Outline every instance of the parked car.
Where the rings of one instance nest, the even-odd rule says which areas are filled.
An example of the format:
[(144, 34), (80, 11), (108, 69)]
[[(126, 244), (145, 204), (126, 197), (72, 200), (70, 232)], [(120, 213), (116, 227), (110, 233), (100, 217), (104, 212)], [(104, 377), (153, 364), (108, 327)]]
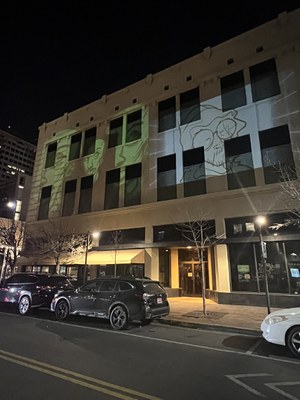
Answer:
[(55, 314), (57, 320), (63, 320), (70, 315), (80, 315), (108, 319), (113, 329), (120, 330), (126, 328), (129, 321), (139, 320), (145, 325), (150, 323), (154, 319), (160, 318), (169, 314), (170, 310), (166, 292), (159, 282), (148, 279), (114, 277), (101, 277), (90, 281), (75, 290), (63, 292), (54, 296), (51, 305), (51, 309)]
[(0, 284), (0, 303), (7, 303), (16, 305), (20, 314), (25, 315), (31, 308), (44, 307), (49, 307), (53, 298), (56, 293), (69, 289), (73, 289), (73, 286), (66, 276), (32, 273), (15, 273)]
[(262, 334), (265, 340), (271, 343), (288, 347), (289, 349), (295, 356), (300, 358), (300, 307), (295, 308), (283, 309), (270, 313), (261, 323), (261, 328)]

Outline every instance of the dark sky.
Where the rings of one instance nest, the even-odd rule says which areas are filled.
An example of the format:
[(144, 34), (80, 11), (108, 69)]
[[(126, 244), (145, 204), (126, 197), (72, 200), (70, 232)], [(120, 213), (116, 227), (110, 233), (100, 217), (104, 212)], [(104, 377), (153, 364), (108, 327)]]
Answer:
[(154, 73), (201, 52), (205, 47), (216, 45), (237, 35), (275, 18), (282, 10), (290, 11), (300, 7), (300, 0), (244, 1), (227, 1), (218, 6), (213, 1), (167, 0), (130, 1), (108, 0), (106, 6), (103, 1), (61, 1), (21, 2), (11, 0), (8, 5), (1, 3), (0, 42), (0, 128), (35, 143), (38, 136), (38, 127), (44, 122), (48, 122), (64, 114), (100, 98), (104, 94), (108, 94), (144, 78), (148, 73)]

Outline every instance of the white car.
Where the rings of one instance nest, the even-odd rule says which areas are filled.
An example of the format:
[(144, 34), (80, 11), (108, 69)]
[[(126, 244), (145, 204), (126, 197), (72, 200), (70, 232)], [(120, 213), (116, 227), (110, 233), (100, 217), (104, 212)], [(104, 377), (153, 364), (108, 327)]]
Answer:
[(300, 306), (295, 308), (283, 309), (273, 312), (266, 316), (266, 317), (261, 324), (261, 328), (262, 334), (265, 340), (272, 343), (288, 347), (295, 356), (300, 358)]

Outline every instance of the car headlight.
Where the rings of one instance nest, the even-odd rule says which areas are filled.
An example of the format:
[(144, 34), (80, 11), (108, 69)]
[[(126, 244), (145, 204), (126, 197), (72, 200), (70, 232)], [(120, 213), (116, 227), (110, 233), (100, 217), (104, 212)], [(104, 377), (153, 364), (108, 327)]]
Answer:
[(276, 316), (271, 316), (266, 318), (265, 320), (266, 324), (272, 325), (273, 324), (279, 323), (283, 321), (287, 320), (289, 319), (285, 316), (282, 316), (278, 315)]

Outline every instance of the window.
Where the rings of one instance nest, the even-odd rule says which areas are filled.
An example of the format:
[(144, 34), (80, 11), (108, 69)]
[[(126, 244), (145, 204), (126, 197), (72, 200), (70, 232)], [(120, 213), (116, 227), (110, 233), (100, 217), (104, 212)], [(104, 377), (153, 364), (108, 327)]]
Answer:
[(66, 216), (71, 215), (74, 213), (74, 209), (76, 192), (77, 181), (75, 180), (70, 180), (72, 181), (67, 181), (65, 184), (64, 201), (63, 205), (62, 216)]
[(120, 117), (111, 121), (110, 120), (109, 140), (108, 146), (109, 148), (118, 146), (118, 145), (122, 144), (122, 131), (123, 121), (123, 117)]
[(106, 178), (105, 197), (105, 201), (104, 208), (107, 209), (118, 208), (119, 206), (119, 196), (120, 174), (120, 170), (119, 168), (114, 170), (108, 171), (106, 173)]
[(83, 156), (90, 155), (88, 154), (93, 154), (95, 151), (96, 131), (96, 127), (93, 127), (85, 132), (84, 139)]
[(180, 94), (180, 121), (181, 125), (189, 123), (200, 119), (200, 105), (199, 92), (199, 88), (195, 88), (195, 89), (190, 90)]
[(80, 196), (78, 213), (83, 213), (90, 212), (91, 210), (92, 195), (93, 183), (93, 175), (92, 175), (85, 177), (81, 178)]
[(233, 189), (247, 187), (251, 186), (255, 186), (255, 179), (251, 149), (250, 139), (249, 135), (243, 136), (228, 140), (225, 141), (225, 154), (227, 174), (228, 189)]
[(251, 83), (252, 97), (254, 102), (274, 96), (280, 93), (280, 89), (277, 72), (275, 60), (271, 59), (256, 65), (250, 67), (250, 75)]
[(69, 154), (69, 161), (72, 160), (79, 158), (80, 156), (81, 140), (82, 134), (81, 132), (77, 134), (72, 136), (71, 138), (71, 142)]
[(125, 193), (124, 204), (125, 206), (129, 206), (133, 205), (140, 204), (141, 200), (141, 163), (138, 163), (138, 164), (127, 166), (125, 170)]
[(185, 197), (197, 195), (206, 193), (205, 169), (204, 160), (204, 147), (188, 150), (183, 152), (183, 170), (184, 192)]
[(159, 118), (158, 124), (158, 128), (159, 132), (160, 132), (176, 127), (176, 104), (175, 97), (173, 97), (159, 102), (158, 107), (158, 115), (159, 113), (158, 120)]
[(39, 207), (38, 220), (41, 220), (48, 219), (49, 208), (50, 204), (51, 192), (52, 188), (51, 186), (47, 186), (47, 187), (42, 188), (40, 203)]
[(57, 144), (56, 142), (48, 145), (47, 152), (45, 167), (46, 168), (48, 168), (54, 166), (55, 162), (57, 148)]
[(222, 110), (225, 111), (237, 108), (246, 104), (246, 100), (245, 85), (243, 71), (239, 71), (229, 75), (221, 78), (221, 88), (222, 106)]
[(282, 180), (282, 168), (288, 168), (289, 171), (294, 171), (294, 162), (290, 139), (289, 130), (287, 125), (281, 126), (262, 131), (259, 134), (263, 166), (264, 170), (265, 183), (267, 184), (279, 182)]
[(116, 281), (110, 280), (112, 281), (108, 280), (107, 281), (103, 281), (101, 287), (100, 291), (102, 292), (105, 291), (113, 291), (115, 287), (116, 283)]
[(163, 200), (167, 200), (176, 198), (176, 154), (163, 157), (157, 159), (157, 200), (159, 201)]
[(141, 129), (142, 125), (141, 116), (141, 110), (138, 110), (138, 111), (131, 113), (127, 115), (126, 139), (127, 144), (128, 143), (141, 138)]

